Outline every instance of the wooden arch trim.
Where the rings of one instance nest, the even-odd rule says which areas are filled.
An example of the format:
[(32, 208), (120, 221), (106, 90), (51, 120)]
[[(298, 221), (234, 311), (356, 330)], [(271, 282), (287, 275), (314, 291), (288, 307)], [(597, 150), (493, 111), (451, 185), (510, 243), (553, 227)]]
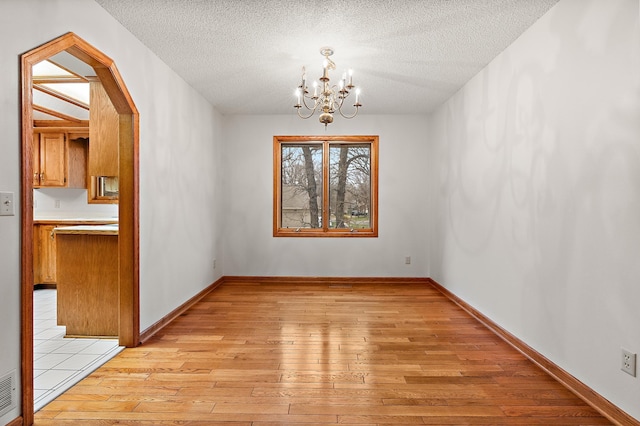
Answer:
[(28, 425), (34, 424), (33, 363), (33, 180), (33, 127), (32, 66), (64, 50), (93, 67), (105, 90), (119, 115), (119, 175), (120, 192), (119, 199), (119, 344), (131, 348), (140, 344), (139, 318), (139, 113), (113, 60), (75, 34), (70, 32), (26, 53), (21, 56), (22, 97), (21, 202), (21, 330), (22, 423)]

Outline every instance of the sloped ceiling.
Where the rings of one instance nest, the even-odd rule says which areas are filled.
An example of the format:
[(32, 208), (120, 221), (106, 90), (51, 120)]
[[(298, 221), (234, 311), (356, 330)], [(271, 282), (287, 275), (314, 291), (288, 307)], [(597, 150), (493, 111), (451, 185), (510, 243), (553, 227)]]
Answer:
[(95, 0), (224, 114), (294, 114), (294, 89), (300, 82), (302, 65), (306, 66), (308, 80), (320, 78), (323, 57), (319, 53), (320, 47), (329, 46), (336, 52), (332, 57), (338, 68), (330, 76), (337, 80), (348, 67), (354, 70), (353, 83), (361, 87), (362, 114), (427, 114), (446, 100), (553, 6), (558, 0), (259, 0)]

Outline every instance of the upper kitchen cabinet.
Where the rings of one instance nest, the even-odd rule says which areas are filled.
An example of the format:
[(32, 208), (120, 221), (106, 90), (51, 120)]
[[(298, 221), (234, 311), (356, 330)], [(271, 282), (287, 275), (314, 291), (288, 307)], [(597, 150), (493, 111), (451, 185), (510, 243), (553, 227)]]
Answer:
[(33, 79), (31, 88), (33, 144), (33, 188), (52, 187), (87, 188), (87, 148), (89, 132), (89, 94), (88, 79), (82, 75), (69, 72), (70, 66), (64, 57), (56, 55), (49, 60), (42, 61), (32, 66)]
[[(34, 136), (34, 167), (33, 184), (35, 188), (52, 186), (63, 187), (78, 187), (87, 188), (89, 203), (118, 203), (119, 159), (119, 115), (92, 66), (66, 52), (61, 52), (33, 65), (32, 106)], [(84, 142), (83, 180), (80, 185), (75, 178), (75, 160), (79, 158), (78, 141)]]
[(98, 81), (92, 81), (90, 85), (89, 152), (88, 172), (89, 176), (89, 203), (118, 203), (118, 192), (119, 160), (118, 156), (119, 130), (119, 115), (108, 96), (102, 84)]
[(65, 185), (66, 169), (66, 153), (65, 144), (66, 142), (64, 133), (41, 134), (36, 133), (34, 136), (34, 186), (38, 187), (49, 186), (62, 187)]
[(70, 139), (69, 134), (65, 132), (35, 132), (33, 140), (34, 145), (33, 150), (33, 163), (34, 168), (33, 183), (34, 188), (51, 187), (86, 188), (86, 139), (80, 138)]

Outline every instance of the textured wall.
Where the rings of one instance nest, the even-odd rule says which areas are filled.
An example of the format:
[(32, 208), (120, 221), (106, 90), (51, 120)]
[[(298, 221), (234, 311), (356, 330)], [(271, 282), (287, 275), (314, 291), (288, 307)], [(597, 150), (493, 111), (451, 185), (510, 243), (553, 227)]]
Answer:
[[(326, 134), (350, 134), (379, 135), (379, 238), (276, 238), (272, 237), (273, 197), (273, 135), (323, 135), (325, 130), (315, 117), (305, 121), (299, 118), (293, 112), (288, 116), (225, 116), (225, 176), (224, 275), (299, 276), (427, 276), (426, 249), (423, 242), (426, 238), (426, 191), (425, 187), (427, 154), (426, 137), (426, 118), (418, 116), (360, 116), (350, 121), (338, 117), (327, 129)], [(412, 265), (405, 265), (404, 256), (412, 256)]]
[[(0, 125), (4, 134), (0, 141), (0, 190), (14, 192), (17, 202), (20, 198), (20, 88), (19, 55), (72, 30), (114, 60), (140, 112), (140, 172), (141, 330), (146, 328), (216, 279), (211, 263), (219, 246), (218, 232), (220, 220), (215, 199), (220, 196), (219, 171), (220, 117), (208, 103), (98, 5), (84, 0), (3, 0), (0, 4), (0, 33), (4, 41), (0, 44), (0, 100), (1, 104)], [(20, 373), (20, 222), (18, 209), (15, 217), (0, 217), (0, 319), (3, 325), (0, 329), (0, 374), (15, 370)], [(19, 407), (0, 418), (1, 425), (19, 415)]]
[(638, 0), (587, 1), (562, 0), (431, 117), (433, 226), (430, 252), (431, 276), (515, 335), (623, 409), (640, 419), (640, 380), (620, 372), (620, 346), (640, 353), (640, 285), (640, 90), (640, 50)]

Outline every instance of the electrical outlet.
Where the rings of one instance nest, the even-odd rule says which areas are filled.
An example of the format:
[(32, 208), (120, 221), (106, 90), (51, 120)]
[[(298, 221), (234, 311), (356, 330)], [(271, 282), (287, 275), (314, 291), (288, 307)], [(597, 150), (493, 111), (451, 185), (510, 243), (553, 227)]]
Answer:
[(405, 264), (409, 265), (410, 263), (411, 265), (411, 258), (410, 256), (406, 256), (405, 259)]
[(213, 269), (216, 269), (217, 263), (216, 259), (213, 259)]
[(622, 354), (622, 361), (621, 370), (630, 375), (634, 377), (636, 376), (636, 354), (621, 348)]
[(60, 200), (55, 200), (54, 203), (54, 208), (60, 208)]

